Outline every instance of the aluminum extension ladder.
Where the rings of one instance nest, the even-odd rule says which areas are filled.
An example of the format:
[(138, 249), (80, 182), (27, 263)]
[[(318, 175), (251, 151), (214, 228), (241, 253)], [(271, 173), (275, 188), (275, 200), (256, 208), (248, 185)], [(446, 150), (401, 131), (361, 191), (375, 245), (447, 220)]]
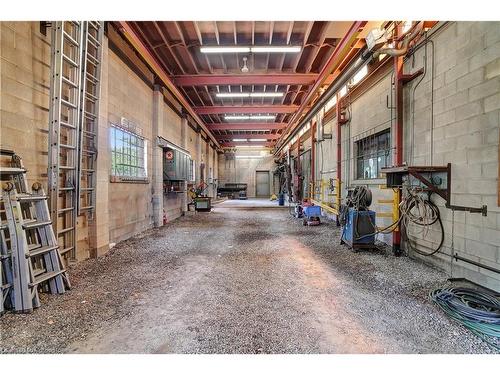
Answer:
[(49, 138), (49, 157), (48, 176), (50, 207), (50, 212), (53, 219), (53, 227), (62, 248), (61, 254), (69, 253), (71, 259), (76, 259), (77, 229), (77, 218), (79, 214), (87, 213), (89, 219), (93, 219), (95, 206), (97, 139), (98, 117), (100, 92), (102, 43), (104, 29), (102, 22), (80, 21), (60, 21), (52, 23), (52, 45)]
[[(0, 174), (2, 179), (0, 219), (2, 267), (2, 310), (6, 307), (16, 312), (30, 312), (41, 305), (38, 293), (39, 286), (54, 294), (61, 294), (71, 286), (59, 252), (59, 247), (53, 230), (47, 203), (47, 198), (40, 183), (34, 183), (30, 192), (26, 179), (26, 170), (23, 166), (20, 158), (12, 152), (12, 167), (0, 167)], [(2, 155), (7, 153), (2, 149)]]
[(104, 30), (101, 22), (93, 21), (87, 21), (83, 23), (83, 44), (84, 48), (82, 56), (81, 87), (80, 128), (79, 144), (80, 148), (78, 196), (80, 198), (78, 208), (78, 214), (87, 213), (89, 219), (93, 219), (95, 212), (95, 205), (97, 142), (101, 73), (102, 42)]

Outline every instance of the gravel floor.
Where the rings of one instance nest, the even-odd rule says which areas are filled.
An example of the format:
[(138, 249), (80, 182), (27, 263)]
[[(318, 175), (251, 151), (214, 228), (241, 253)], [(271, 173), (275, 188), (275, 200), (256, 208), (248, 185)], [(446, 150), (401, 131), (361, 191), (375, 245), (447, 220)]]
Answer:
[(405, 257), (396, 258), (382, 250), (353, 253), (339, 244), (339, 231), (334, 224), (324, 224), (318, 227), (303, 227), (300, 221), (289, 216), (286, 210), (216, 208), (213, 212), (184, 217), (160, 229), (151, 230), (118, 245), (104, 257), (83, 262), (70, 270), (73, 289), (62, 296), (43, 296), (42, 307), (29, 315), (7, 314), (0, 319), (0, 353), (48, 353), (71, 352), (96, 353), (488, 353), (492, 350), (471, 333), (449, 319), (426, 298), (429, 290), (446, 284), (446, 274)]

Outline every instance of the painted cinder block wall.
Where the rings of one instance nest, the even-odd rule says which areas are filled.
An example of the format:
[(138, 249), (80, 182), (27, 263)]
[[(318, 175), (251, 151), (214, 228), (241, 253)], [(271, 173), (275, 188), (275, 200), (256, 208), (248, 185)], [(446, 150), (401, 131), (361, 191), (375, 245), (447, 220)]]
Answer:
[[(121, 241), (155, 225), (162, 225), (163, 201), (161, 163), (156, 162), (161, 155), (161, 148), (157, 146), (156, 137), (159, 135), (172, 142), (182, 146), (180, 106), (176, 103), (167, 104), (167, 94), (157, 94), (158, 99), (155, 105), (155, 91), (153, 85), (140, 78), (111, 47), (109, 39), (105, 36), (103, 46), (97, 168), (97, 201), (96, 220), (91, 226), (82, 215), (78, 218), (77, 245), (77, 260), (98, 256), (108, 251), (110, 243)], [(28, 172), (29, 183), (38, 181), (47, 186), (47, 161), (50, 76), (50, 28), (45, 36), (40, 31), (40, 22), (0, 22), (0, 85), (1, 89), (0, 112), (0, 147), (14, 150), (22, 157)], [(108, 135), (110, 123), (119, 123), (122, 116), (137, 124), (148, 143), (147, 160), (149, 181), (145, 183), (128, 183), (110, 182), (111, 159)], [(201, 159), (200, 149), (206, 150), (206, 142), (189, 127), (185, 133), (188, 139), (185, 147), (189, 149), (198, 166)], [(181, 215), (182, 198), (165, 204), (172, 220)], [(154, 208), (155, 197), (159, 204)], [(193, 138), (196, 146), (193, 151)], [(117, 35), (111, 28), (110, 33)], [(142, 65), (142, 71), (148, 70)], [(115, 39), (114, 44), (121, 44)], [(217, 178), (217, 168), (214, 174)]]
[[(438, 197), (433, 200), (439, 206), (446, 234), (443, 250), (431, 259), (423, 259), (447, 270), (455, 277), (464, 277), (496, 290), (500, 290), (500, 275), (496, 273), (459, 261), (451, 261), (450, 254), (456, 253), (460, 256), (499, 269), (500, 265), (500, 211), (498, 199), (498, 167), (500, 115), (500, 22), (452, 22), (431, 36), (427, 49), (428, 72), (415, 90), (416, 81), (406, 88), (405, 96), (410, 99), (415, 98), (405, 103), (405, 123), (409, 125), (405, 137), (406, 160), (416, 165), (444, 165), (452, 162), (452, 188), (451, 204), (477, 207), (488, 205), (488, 215), (484, 217), (476, 213), (454, 212), (444, 207), (445, 201)], [(411, 58), (405, 63), (405, 70), (410, 73), (424, 65), (425, 48), (420, 48), (414, 55), (415, 63)], [(431, 233), (418, 242), (434, 247), (440, 237), (435, 233)], [(414, 112), (414, 142), (411, 146), (412, 109)], [(431, 111), (434, 119), (433, 128), (431, 132)], [(433, 92), (433, 109), (431, 110), (432, 88)], [(432, 67), (432, 55), (434, 51), (434, 63)]]
[[(419, 78), (405, 86), (404, 95), (404, 161), (412, 165), (445, 165), (452, 162), (452, 204), (479, 207), (484, 204), (488, 206), (488, 215), (454, 212), (444, 207), (445, 202), (439, 196), (432, 199), (439, 207), (445, 231), (445, 241), (441, 252), (432, 257), (423, 257), (411, 252), (410, 256), (417, 257), (428, 263), (446, 270), (453, 277), (463, 277), (495, 290), (500, 290), (500, 275), (463, 262), (452, 261), (450, 254), (454, 253), (492, 267), (500, 268), (500, 210), (497, 199), (500, 108), (500, 22), (451, 22), (430, 36), (427, 46), (427, 72), (415, 89)], [(390, 72), (364, 94), (352, 103), (352, 119), (349, 125), (342, 127), (342, 170), (344, 187), (360, 184), (368, 185), (373, 193), (372, 209), (378, 212), (388, 212), (392, 208), (386, 204), (378, 204), (378, 199), (392, 199), (392, 192), (378, 187), (386, 180), (355, 180), (355, 142), (361, 138), (391, 127), (391, 111), (387, 107), (386, 98), (392, 88)], [(333, 133), (333, 139), (322, 142), (323, 154), (319, 153), (317, 165), (322, 165), (327, 178), (336, 176), (336, 118), (325, 124), (325, 133)], [(421, 47), (405, 63), (405, 73), (411, 73), (425, 66), (425, 48)], [(440, 232), (433, 228), (418, 241), (418, 246), (426, 251), (438, 245)], [(377, 226), (385, 226), (391, 223), (391, 218), (377, 218)], [(433, 129), (431, 133), (431, 96), (432, 89), (434, 94), (433, 103)], [(391, 244), (391, 235), (380, 235), (378, 239)], [(432, 62), (432, 42), (434, 46), (434, 66)], [(394, 130), (392, 136), (394, 146)]]
[(220, 154), (218, 160), (219, 186), (222, 186), (226, 183), (242, 183), (247, 184), (247, 196), (251, 198), (256, 196), (256, 171), (269, 171), (270, 192), (274, 192), (273, 177), (273, 172), (276, 166), (274, 162), (274, 156), (267, 151), (259, 151), (242, 149), (236, 151), (233, 155), (246, 156), (244, 155), (263, 156), (260, 158), (234, 158), (226, 159), (226, 154)]
[[(48, 136), (49, 108), (50, 74), (50, 29), (45, 36), (40, 32), (40, 22), (0, 22), (0, 148), (13, 150), (22, 157), (24, 164), (28, 171), (27, 177), (29, 186), (36, 181), (41, 182), (47, 193)], [(84, 216), (79, 216), (77, 222), (77, 259), (89, 257), (89, 225)]]

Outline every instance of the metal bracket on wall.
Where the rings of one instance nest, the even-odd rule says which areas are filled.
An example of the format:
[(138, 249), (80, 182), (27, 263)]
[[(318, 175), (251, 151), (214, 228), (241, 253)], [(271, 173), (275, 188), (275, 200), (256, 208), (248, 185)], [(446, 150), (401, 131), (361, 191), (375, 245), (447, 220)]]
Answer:
[[(480, 213), (484, 216), (487, 216), (487, 206), (478, 207), (460, 206), (451, 204), (451, 163), (448, 163), (447, 166), (401, 166), (382, 168), (382, 172), (386, 174), (387, 182), (387, 187), (399, 187), (403, 185), (403, 176), (411, 176), (421, 183), (425, 190), (431, 192), (436, 193), (446, 201), (445, 207), (452, 210), (459, 211), (466, 211), (472, 213)], [(446, 174), (446, 178), (444, 178), (444, 174)]]
[(481, 213), (483, 217), (484, 216), (487, 216), (487, 205), (484, 205), (480, 207), (476, 207), (462, 206), (453, 205), (446, 203), (446, 208), (456, 211), (464, 211), (472, 213)]

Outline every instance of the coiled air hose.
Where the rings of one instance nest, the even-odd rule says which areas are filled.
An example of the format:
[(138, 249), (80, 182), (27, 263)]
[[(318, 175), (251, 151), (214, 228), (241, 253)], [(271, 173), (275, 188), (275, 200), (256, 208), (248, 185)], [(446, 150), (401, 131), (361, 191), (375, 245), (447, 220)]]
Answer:
[(481, 292), (468, 288), (459, 287), (455, 288), (445, 288), (432, 290), (429, 295), (430, 299), (438, 305), (449, 317), (463, 325), (487, 343), (491, 347), (500, 351), (500, 299), (493, 295), (485, 292)]

